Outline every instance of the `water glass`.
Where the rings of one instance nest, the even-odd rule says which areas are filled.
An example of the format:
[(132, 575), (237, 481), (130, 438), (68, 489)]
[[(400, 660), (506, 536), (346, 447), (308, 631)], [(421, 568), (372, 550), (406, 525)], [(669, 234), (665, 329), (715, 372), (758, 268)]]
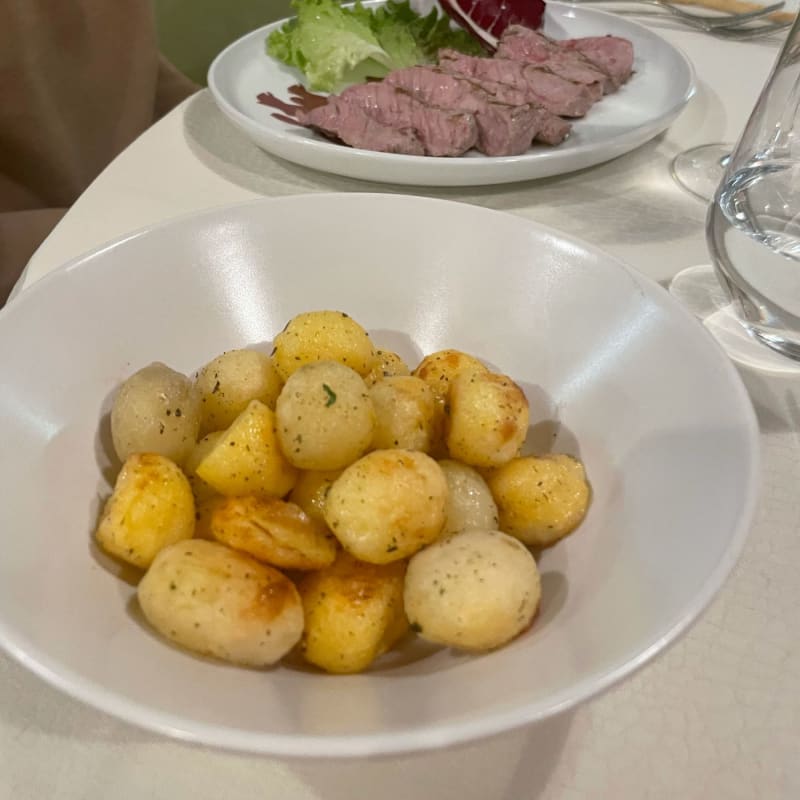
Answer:
[(798, 15), (731, 157), (708, 213), (706, 230), (709, 249), (720, 281), (730, 297), (737, 315), (750, 334), (763, 343), (789, 357), (800, 360), (800, 110), (800, 19)]

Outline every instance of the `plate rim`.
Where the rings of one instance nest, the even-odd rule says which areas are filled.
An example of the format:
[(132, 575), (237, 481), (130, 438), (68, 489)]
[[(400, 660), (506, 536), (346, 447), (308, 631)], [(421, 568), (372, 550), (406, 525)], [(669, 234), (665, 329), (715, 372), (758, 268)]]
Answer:
[(716, 358), (731, 389), (730, 396), (749, 455), (742, 511), (730, 537), (726, 553), (706, 579), (700, 592), (680, 610), (673, 625), (648, 637), (649, 644), (638, 655), (623, 660), (538, 704), (538, 709), (525, 705), (485, 714), (473, 720), (467, 718), (418, 728), (406, 727), (394, 733), (309, 735), (244, 732), (230, 726), (203, 723), (142, 705), (58, 665), (52, 658), (31, 645), (0, 618), (0, 648), (32, 673), (70, 697), (137, 727), (188, 743), (265, 756), (322, 758), (354, 758), (378, 755), (400, 755), (463, 744), (506, 732), (559, 715), (609, 690), (672, 646), (701, 616), (722, 587), (738, 561), (753, 523), (760, 496), (761, 446), (757, 416), (741, 376), (720, 345), (695, 317), (657, 282), (596, 245), (561, 230), (524, 217), (462, 201), (375, 192), (318, 192), (276, 197), (264, 197), (220, 205), (166, 219), (115, 238), (73, 258), (33, 283), (0, 312), (0, 329), (9, 315), (25, 312), (24, 307), (52, 285), (68, 279), (71, 271), (90, 265), (99, 255), (154, 232), (205, 217), (211, 218), (243, 208), (298, 203), (329, 197), (342, 201), (359, 201), (422, 204), (440, 206), (465, 206), (480, 214), (512, 217), (529, 230), (557, 238), (599, 256), (631, 277), (662, 310), (677, 316), (711, 357)]
[[(521, 182), (552, 177), (591, 167), (628, 153), (660, 134), (676, 119), (697, 92), (697, 75), (693, 64), (683, 49), (667, 40), (656, 31), (635, 20), (624, 18), (624, 25), (659, 40), (679, 58), (687, 72), (687, 81), (681, 98), (657, 116), (616, 136), (606, 144), (613, 152), (571, 167), (541, 170), (541, 174), (514, 176), (513, 168), (519, 165), (543, 164), (550, 165), (579, 158), (594, 151), (596, 144), (588, 142), (570, 150), (553, 150), (509, 156), (487, 156), (466, 159), (381, 153), (359, 148), (347, 147), (315, 138), (292, 139), (286, 132), (272, 130), (237, 108), (220, 87), (217, 77), (223, 63), (231, 52), (243, 46), (247, 40), (261, 37), (295, 17), (286, 17), (250, 31), (227, 46), (214, 58), (207, 72), (208, 89), (221, 112), (252, 140), (262, 137), (269, 139), (275, 148), (267, 151), (272, 155), (316, 171), (394, 185), (471, 186)], [(319, 156), (329, 153), (331, 147), (339, 147), (340, 160), (360, 172), (382, 166), (389, 172), (403, 165), (429, 168), (433, 163), (435, 170), (446, 173), (444, 178), (420, 181), (358, 174), (311, 165), (286, 154), (286, 149)], [(559, 0), (550, 0), (547, 7), (555, 11), (620, 21), (620, 17), (610, 11)], [(509, 170), (504, 176), (487, 178), (485, 174), (499, 168)], [(468, 173), (475, 173), (475, 178), (463, 179), (463, 167), (465, 161), (469, 163)], [(386, 0), (366, 0), (366, 6), (382, 4)], [(256, 146), (266, 150), (259, 142), (255, 141)]]

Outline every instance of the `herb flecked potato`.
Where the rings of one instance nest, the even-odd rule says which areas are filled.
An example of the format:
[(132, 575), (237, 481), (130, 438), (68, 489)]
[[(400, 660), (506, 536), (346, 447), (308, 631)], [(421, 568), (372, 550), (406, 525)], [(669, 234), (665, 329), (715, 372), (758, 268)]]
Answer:
[(194, 473), (214, 490), (225, 496), (241, 496), (253, 494), (270, 497), (282, 497), (290, 491), (297, 479), (297, 470), (285, 459), (278, 442), (274, 412), (258, 400), (253, 400), (216, 442), (196, 468)]
[(372, 446), (377, 449), (391, 449), (396, 448), (429, 452), (432, 446), (435, 433), (436, 415), (436, 401), (434, 393), (424, 381), (412, 376), (390, 376), (380, 381), (370, 388), (369, 395), (375, 411), (376, 423)]
[(411, 374), (427, 382), (438, 396), (444, 399), (448, 396), (451, 381), (462, 372), (488, 371), (487, 367), (476, 357), (455, 349), (445, 349), (425, 356)]
[(366, 330), (344, 312), (334, 311), (313, 311), (299, 314), (292, 319), (274, 341), (273, 363), (284, 382), (303, 365), (325, 360), (335, 361), (351, 368), (363, 377), (370, 372), (376, 359), (375, 349)]
[(307, 661), (331, 673), (352, 673), (364, 670), (379, 656), (388, 651), (409, 629), (403, 606), (405, 562), (380, 565), (361, 562), (341, 551), (333, 565), (303, 577), (298, 586), (305, 614), (305, 628), (300, 650)]
[(475, 469), (459, 462), (447, 459), (438, 462), (445, 476), (448, 486), (448, 499), (446, 507), (446, 522), (441, 535), (445, 536), (471, 529), (497, 530), (499, 522), (497, 505), (485, 480)]
[(544, 547), (551, 545), (575, 530), (585, 516), (590, 498), (590, 491), (582, 463), (568, 454), (555, 454), (539, 457), (520, 457), (489, 473), (487, 481), (498, 505), (501, 529), (531, 546)]
[(200, 434), (227, 429), (252, 400), (258, 399), (273, 410), (283, 382), (268, 355), (255, 350), (239, 349), (225, 352), (214, 359), (199, 371), (195, 383), (196, 388), (200, 396)]
[(237, 664), (256, 667), (268, 666), (279, 660), (301, 639), (304, 619), (299, 595), (293, 583), (280, 572), (221, 544), (200, 540), (191, 540), (173, 545), (161, 551), (138, 586), (138, 601), (146, 619), (164, 637), (196, 653), (213, 656)]
[(325, 505), (325, 520), (344, 549), (360, 560), (377, 564), (383, 564), (406, 558), (436, 539), (444, 526), (447, 497), (447, 483), (439, 465), (423, 452), (394, 450), (374, 450), (347, 468), (331, 487)]
[(96, 531), (96, 539), (105, 551), (137, 567), (147, 568), (162, 548), (193, 535), (195, 523), (194, 501), (189, 481), (175, 463), (158, 454), (145, 453), (129, 456), (117, 478), (113, 492), (106, 504)]
[(335, 541), (325, 526), (312, 519), (297, 505), (278, 499), (249, 496), (228, 498), (216, 503), (211, 513), (210, 533), (216, 540), (237, 550), (245, 552), (258, 560), (281, 568), (303, 570), (320, 569), (333, 563), (336, 555)]
[(189, 378), (159, 362), (147, 366), (130, 376), (121, 386), (114, 399), (110, 417), (112, 439), (115, 451), (122, 462), (135, 453), (158, 453), (181, 465), (196, 443), (200, 422), (199, 397)]
[(331, 470), (323, 471), (307, 470), (301, 472), (297, 482), (288, 497), (289, 501), (298, 505), (311, 518), (325, 524), (324, 513), (325, 504), (330, 488), (343, 470)]
[(451, 457), (475, 467), (492, 467), (502, 465), (517, 456), (527, 435), (529, 420), (529, 408), (527, 399), (521, 388), (509, 377), (485, 371), (461, 372), (451, 381), (448, 399), (448, 414), (446, 420), (446, 443)]
[(533, 556), (518, 540), (499, 531), (470, 530), (442, 539), (413, 556), (409, 561), (404, 588), (404, 605), (412, 629), (427, 640), (459, 649), (477, 651), (491, 650), (509, 642), (530, 625), (539, 606), (541, 591), (539, 573)]
[(354, 370), (335, 361), (321, 361), (301, 367), (290, 376), (277, 400), (276, 410), (278, 439), (284, 455), (295, 467), (314, 470), (333, 470), (345, 467), (361, 456), (371, 445), (375, 424), (375, 413), (365, 382)]
[(364, 377), (365, 383), (369, 386), (371, 386), (387, 377), (396, 376), (405, 376), (410, 375), (410, 370), (408, 366), (401, 356), (393, 351), (378, 349), (376, 352), (376, 359), (371, 370)]

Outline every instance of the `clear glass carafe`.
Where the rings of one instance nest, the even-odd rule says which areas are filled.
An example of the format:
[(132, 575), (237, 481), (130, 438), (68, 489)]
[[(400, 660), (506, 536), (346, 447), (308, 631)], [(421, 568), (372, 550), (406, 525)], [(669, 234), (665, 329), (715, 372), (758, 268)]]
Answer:
[(707, 241), (716, 271), (731, 299), (738, 318), (756, 339), (790, 357), (800, 360), (800, 110), (800, 20), (798, 16), (730, 159), (707, 216)]

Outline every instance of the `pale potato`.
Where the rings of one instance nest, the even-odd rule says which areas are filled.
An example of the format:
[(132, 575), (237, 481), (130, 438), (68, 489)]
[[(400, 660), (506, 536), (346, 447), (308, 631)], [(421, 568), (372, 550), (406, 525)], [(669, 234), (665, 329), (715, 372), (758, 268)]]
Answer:
[(250, 496), (227, 498), (216, 504), (211, 514), (210, 533), (216, 540), (237, 550), (245, 552), (258, 560), (281, 568), (302, 570), (319, 569), (330, 565), (334, 561), (337, 550), (335, 540), (324, 525), (311, 519), (298, 505), (278, 499)]
[(449, 392), (450, 383), (456, 376), (465, 371), (473, 372), (480, 371), (488, 371), (487, 367), (476, 357), (455, 349), (445, 349), (425, 356), (418, 366), (413, 370), (412, 374), (428, 383), (439, 398), (446, 399)]
[(448, 487), (448, 499), (446, 507), (446, 522), (441, 535), (445, 536), (472, 529), (494, 530), (498, 528), (499, 521), (497, 505), (485, 480), (474, 468), (453, 460), (443, 460), (438, 462), (446, 478)]
[(105, 551), (137, 567), (147, 568), (162, 548), (192, 536), (195, 524), (195, 511), (192, 491), (187, 478), (176, 464), (165, 457), (157, 454), (144, 453), (129, 456), (117, 478), (113, 492), (106, 504), (96, 531), (96, 540)]
[(256, 495), (270, 497), (282, 497), (290, 491), (297, 479), (298, 472), (284, 457), (278, 442), (274, 412), (258, 400), (253, 400), (234, 422), (215, 443), (211, 450), (196, 467), (195, 474), (215, 491), (226, 496)]
[(517, 456), (526, 437), (529, 423), (529, 408), (527, 399), (521, 388), (508, 377), (486, 371), (460, 372), (451, 382), (448, 403), (446, 426), (446, 441), (449, 453), (452, 458), (476, 467), (493, 467), (502, 465)]
[(219, 494), (196, 474), (197, 467), (214, 448), (224, 434), (224, 431), (217, 431), (206, 435), (195, 445), (188, 455), (183, 466), (184, 472), (189, 480), (196, 503), (200, 503)]
[(403, 606), (405, 562), (382, 565), (366, 564), (342, 551), (332, 566), (305, 576), (298, 584), (306, 621), (300, 650), (307, 661), (331, 673), (355, 673), (365, 669), (407, 632), (408, 626)]
[(370, 387), (387, 377), (398, 376), (405, 376), (410, 375), (410, 369), (401, 356), (393, 351), (378, 349), (376, 352), (376, 360), (372, 368), (364, 377), (365, 383)]
[(333, 470), (321, 471), (309, 470), (301, 472), (297, 482), (288, 496), (288, 500), (298, 505), (311, 518), (325, 525), (324, 512), (325, 502), (331, 487), (343, 470)]
[(375, 413), (364, 381), (354, 370), (336, 361), (322, 361), (301, 367), (290, 376), (279, 396), (276, 407), (278, 440), (285, 457), (296, 467), (315, 470), (333, 470), (343, 468), (357, 459), (368, 449), (372, 441), (375, 424)]
[(304, 619), (300, 597), (293, 583), (280, 572), (221, 544), (197, 539), (173, 545), (161, 551), (138, 586), (138, 601), (147, 621), (164, 637), (194, 652), (245, 666), (261, 667), (273, 664), (285, 655), (301, 639)]
[(515, 459), (488, 474), (487, 482), (498, 505), (500, 529), (531, 546), (542, 547), (550, 546), (576, 529), (586, 514), (590, 498), (590, 490), (582, 463), (570, 455), (556, 454), (539, 457), (523, 457)]
[(196, 378), (195, 385), (200, 397), (200, 434), (227, 429), (252, 400), (257, 399), (274, 410), (276, 401), (282, 385), (282, 381), (269, 356), (256, 350), (238, 349), (221, 354), (201, 369)]
[(371, 563), (382, 564), (406, 558), (437, 538), (444, 526), (447, 497), (447, 482), (439, 465), (424, 453), (402, 450), (376, 450), (349, 466), (334, 483), (328, 494), (324, 512), (326, 522), (344, 548), (357, 558)]
[(390, 376), (378, 382), (368, 391), (376, 416), (376, 424), (371, 446), (377, 449), (391, 449), (395, 448), (430, 452), (436, 430), (436, 401), (435, 396), (429, 385), (419, 378), (411, 376)]
[(343, 312), (326, 310), (301, 313), (292, 319), (274, 341), (273, 362), (281, 378), (285, 381), (298, 369), (304, 365), (321, 361), (335, 361), (351, 368), (361, 376), (367, 375), (375, 364), (376, 352), (368, 333), (354, 320)]
[(490, 650), (502, 646), (517, 636), (531, 624), (539, 605), (541, 593), (539, 573), (533, 556), (518, 540), (498, 531), (470, 530), (442, 539), (413, 556), (409, 562), (404, 589), (404, 606), (412, 629), (429, 641), (465, 650), (478, 651)]
[(158, 361), (131, 375), (121, 386), (114, 399), (110, 417), (112, 439), (115, 451), (122, 462), (135, 453), (158, 453), (181, 465), (196, 443), (200, 424), (199, 397), (189, 378)]

